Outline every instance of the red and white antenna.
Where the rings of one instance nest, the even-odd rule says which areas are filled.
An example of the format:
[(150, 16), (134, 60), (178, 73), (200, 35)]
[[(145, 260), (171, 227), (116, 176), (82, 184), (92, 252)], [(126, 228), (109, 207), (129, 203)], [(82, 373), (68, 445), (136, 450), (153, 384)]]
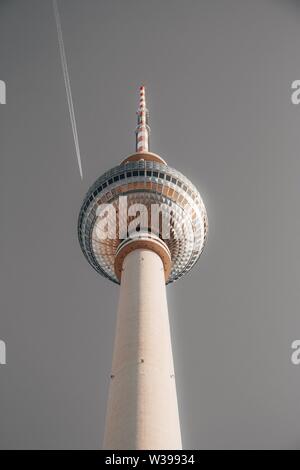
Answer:
[(149, 113), (146, 107), (145, 90), (145, 86), (142, 85), (140, 88), (140, 94), (139, 107), (137, 112), (138, 120), (136, 131), (136, 152), (149, 152), (149, 142), (150, 128), (148, 123), (149, 119)]

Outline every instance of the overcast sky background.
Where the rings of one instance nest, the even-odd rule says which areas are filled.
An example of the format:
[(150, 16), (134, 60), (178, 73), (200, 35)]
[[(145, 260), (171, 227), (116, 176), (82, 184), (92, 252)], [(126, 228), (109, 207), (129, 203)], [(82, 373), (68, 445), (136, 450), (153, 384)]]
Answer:
[(291, 83), (300, 77), (300, 2), (281, 0), (111, 0), (59, 0), (59, 4), (83, 161), (84, 180), (80, 180), (69, 118), (51, 0), (0, 0), (0, 78), (7, 83), (7, 104), (0, 107), (0, 241), (0, 337), (7, 345), (7, 366), (0, 366), (0, 448), (5, 449), (53, 448), (72, 449), (100, 448), (102, 443), (119, 287), (96, 274), (81, 254), (76, 232), (77, 216), (85, 192), (98, 176), (134, 151), (138, 86), (146, 84), (151, 128), (151, 149), (192, 180), (199, 190), (207, 207), (210, 229), (206, 249), (194, 269), (180, 281), (167, 287), (182, 432), (184, 448), (213, 449), (265, 448), (300, 449), (300, 367), (291, 365), (291, 342), (300, 338), (299, 240), (300, 236), (299, 202), (300, 198), (300, 106), (291, 105)]

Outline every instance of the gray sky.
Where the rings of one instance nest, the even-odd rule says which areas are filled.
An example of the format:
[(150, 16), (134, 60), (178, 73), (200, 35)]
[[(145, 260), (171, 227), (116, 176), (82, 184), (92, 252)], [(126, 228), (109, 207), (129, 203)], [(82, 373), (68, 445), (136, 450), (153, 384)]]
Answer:
[(80, 180), (72, 136), (51, 0), (0, 0), (0, 78), (7, 83), (7, 104), (0, 107), (0, 203), (1, 219), (0, 286), (0, 338), (7, 343), (7, 366), (0, 366), (0, 448), (99, 448), (102, 442), (119, 288), (95, 273), (81, 254), (76, 232), (77, 216), (84, 194), (97, 177), (133, 151), (138, 85), (146, 83), (151, 127), (151, 149), (192, 180), (199, 190), (207, 207), (210, 229), (206, 250), (193, 270), (183, 279), (167, 287), (184, 448), (192, 449), (285, 448), (300, 449), (300, 367), (291, 365), (291, 342), (300, 338), (299, 292), (300, 108), (291, 104), (291, 83), (300, 77), (300, 2), (273, 0), (147, 0), (59, 0), (59, 4), (83, 161), (84, 180)]

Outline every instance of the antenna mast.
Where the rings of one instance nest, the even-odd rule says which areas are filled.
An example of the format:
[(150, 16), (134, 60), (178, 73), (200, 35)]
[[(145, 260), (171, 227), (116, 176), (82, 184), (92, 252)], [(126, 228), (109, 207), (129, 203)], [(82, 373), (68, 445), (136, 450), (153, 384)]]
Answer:
[(149, 113), (146, 107), (145, 86), (141, 85), (140, 90), (139, 97), (140, 95), (139, 103), (139, 107), (137, 113), (138, 118), (137, 121), (137, 127), (135, 132), (136, 134), (136, 152), (149, 152), (149, 137), (150, 133), (149, 120)]

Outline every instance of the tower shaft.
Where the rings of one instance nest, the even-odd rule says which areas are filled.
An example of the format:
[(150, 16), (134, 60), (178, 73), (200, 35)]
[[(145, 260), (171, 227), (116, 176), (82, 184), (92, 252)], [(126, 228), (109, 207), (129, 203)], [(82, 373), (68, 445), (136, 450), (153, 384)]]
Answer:
[(173, 361), (163, 262), (158, 254), (148, 249), (136, 249), (125, 256), (123, 264), (111, 377), (108, 401), (104, 441), (104, 449), (182, 449)]

